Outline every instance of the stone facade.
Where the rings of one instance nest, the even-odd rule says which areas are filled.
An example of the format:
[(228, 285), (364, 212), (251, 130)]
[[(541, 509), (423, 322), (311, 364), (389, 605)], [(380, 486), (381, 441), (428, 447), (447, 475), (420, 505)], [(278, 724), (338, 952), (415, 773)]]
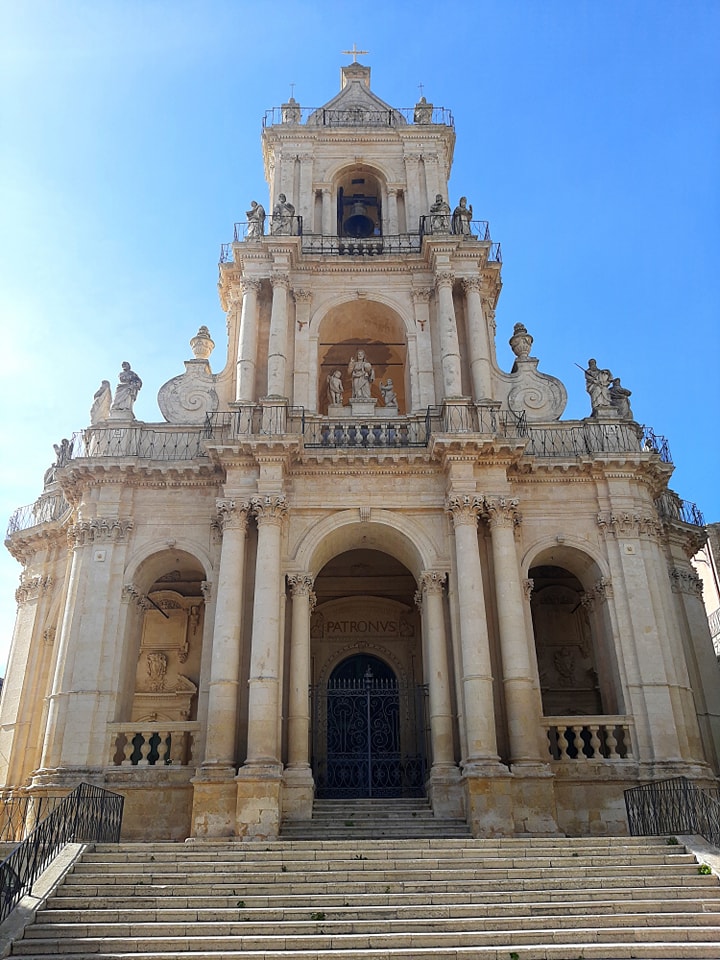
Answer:
[(622, 790), (639, 782), (679, 775), (709, 783), (719, 769), (720, 685), (692, 557), (704, 535), (667, 486), (672, 469), (665, 446), (631, 419), (627, 389), (591, 360), (586, 374), (592, 406), (585, 421), (561, 420), (567, 391), (529, 352), (543, 340), (518, 323), (510, 341), (516, 360), (510, 373), (497, 367), (495, 315), (501, 288), (501, 252), (464, 198), (451, 215), (447, 187), (456, 139), (450, 113), (423, 101), (407, 112), (388, 106), (371, 90), (369, 68), (357, 62), (343, 69), (342, 91), (323, 107), (308, 111), (290, 102), (268, 117), (262, 134), (269, 203), (255, 203), (221, 254), (219, 292), (227, 320), (227, 363), (213, 374), (209, 331), (199, 329), (185, 371), (161, 387), (158, 402), (166, 423), (138, 423), (131, 408), (142, 382), (125, 361), (113, 402), (107, 380), (96, 394), (90, 426), (60, 448), (39, 501), (13, 516), (7, 545), (23, 565), (15, 633), (0, 717), (0, 762), (5, 790), (55, 793), (88, 778), (125, 794), (127, 837), (275, 837), (285, 820), (309, 818), (314, 796), (428, 796), (437, 817), (466, 817), (475, 835), (616, 833), (626, 830)]

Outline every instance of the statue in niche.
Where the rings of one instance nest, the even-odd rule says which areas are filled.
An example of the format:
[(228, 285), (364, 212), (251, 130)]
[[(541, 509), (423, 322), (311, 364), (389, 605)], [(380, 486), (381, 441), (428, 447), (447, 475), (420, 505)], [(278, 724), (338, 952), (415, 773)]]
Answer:
[(366, 358), (364, 350), (358, 350), (356, 356), (349, 361), (348, 368), (348, 373), (351, 377), (352, 385), (352, 399), (358, 399), (367, 400), (371, 399), (371, 392), (370, 385), (375, 379), (373, 367)]
[(288, 201), (285, 194), (281, 193), (273, 209), (271, 232), (274, 235), (292, 235), (293, 218), (295, 213), (295, 208), (293, 204)]
[(341, 371), (337, 369), (327, 376), (328, 394), (328, 399), (330, 404), (335, 405), (342, 405), (343, 401), (343, 388)]
[(264, 227), (266, 216), (264, 207), (254, 199), (251, 203), (251, 208), (246, 213), (248, 223), (246, 237), (247, 240), (259, 239), (264, 236)]
[(397, 406), (397, 395), (395, 391), (392, 379), (389, 377), (384, 385), (382, 381), (379, 381), (379, 388), (382, 395), (384, 406)]
[(112, 392), (109, 380), (103, 380), (99, 388), (94, 395), (93, 402), (90, 412), (90, 416), (91, 426), (102, 422), (108, 419), (112, 401)]
[(609, 389), (613, 378), (610, 370), (598, 368), (596, 360), (591, 358), (588, 362), (588, 367), (585, 372), (586, 389), (590, 396), (592, 412), (593, 414), (600, 410), (605, 410), (612, 405)]
[(159, 692), (163, 690), (165, 686), (165, 680), (167, 672), (168, 663), (167, 656), (161, 652), (152, 652), (147, 654), (147, 672), (150, 690), (154, 692)]
[(612, 380), (609, 390), (610, 399), (612, 404), (621, 419), (633, 420), (633, 415), (630, 407), (629, 398), (633, 393), (621, 385), (621, 379), (618, 377)]
[(115, 390), (115, 395), (111, 407), (111, 411), (127, 412), (133, 418), (133, 405), (142, 386), (141, 378), (131, 369), (129, 361), (122, 362), (122, 369), (118, 377), (119, 382)]
[(516, 357), (520, 360), (527, 360), (529, 357), (534, 338), (528, 332), (524, 324), (517, 322), (514, 326), (513, 336), (509, 339), (509, 344)]
[(430, 209), (430, 217), (431, 233), (450, 233), (450, 214), (451, 212), (449, 204), (444, 200), (441, 194), (436, 194), (436, 198)]
[(467, 198), (463, 196), (460, 199), (459, 204), (452, 213), (452, 232), (457, 235), (463, 235), (468, 236), (471, 234), (470, 223), (472, 219), (473, 210), (472, 205), (467, 205)]

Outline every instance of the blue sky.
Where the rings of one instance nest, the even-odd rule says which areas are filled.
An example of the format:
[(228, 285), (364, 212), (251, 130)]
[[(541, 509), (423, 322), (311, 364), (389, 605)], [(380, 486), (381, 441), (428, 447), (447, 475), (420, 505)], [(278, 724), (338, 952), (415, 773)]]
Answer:
[[(182, 372), (190, 337), (205, 323), (216, 339), (215, 369), (221, 365), (225, 323), (216, 295), (217, 254), (252, 199), (266, 200), (259, 139), (263, 112), (287, 99), (291, 82), (302, 105), (319, 106), (338, 92), (342, 51), (357, 43), (372, 69), (372, 89), (396, 107), (413, 105), (422, 82), (427, 99), (453, 110), (458, 134), (449, 202), (465, 194), (502, 244), (504, 286), (497, 313), (499, 362), (510, 368), (509, 336), (518, 321), (533, 333), (541, 370), (561, 378), (570, 392), (566, 417), (585, 417), (590, 409), (579, 365), (594, 355), (631, 389), (635, 417), (668, 437), (677, 469), (671, 484), (683, 498), (696, 501), (709, 520), (720, 520), (717, 431), (720, 279), (720, 118), (720, 4), (713, 0), (486, 0), (438, 3), (391, 1), (377, 7), (344, 2), (120, 1), (6, 3), (0, 7), (0, 312), (6, 349), (0, 386), (0, 515), (35, 499), (53, 455), (52, 443), (86, 425), (93, 394), (103, 378), (115, 383), (121, 361), (128, 359), (145, 382), (135, 412), (144, 421), (161, 420), (155, 397), (163, 382)], [(0, 665), (4, 662), (12, 628), (19, 564), (4, 553), (0, 562)]]

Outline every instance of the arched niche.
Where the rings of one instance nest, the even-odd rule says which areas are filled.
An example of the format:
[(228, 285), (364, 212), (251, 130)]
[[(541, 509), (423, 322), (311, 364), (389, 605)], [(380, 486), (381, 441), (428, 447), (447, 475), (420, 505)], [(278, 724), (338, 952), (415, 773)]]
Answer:
[(371, 396), (377, 399), (376, 414), (382, 416), (383, 402), (379, 384), (391, 378), (397, 398), (397, 407), (400, 414), (409, 413), (410, 401), (409, 373), (407, 361), (407, 346), (403, 320), (392, 308), (380, 302), (363, 298), (359, 298), (332, 307), (322, 320), (318, 333), (318, 411), (327, 416), (329, 402), (327, 378), (337, 370), (341, 373), (343, 388), (343, 405), (349, 405), (352, 389), (347, 366), (361, 348), (374, 369), (374, 380), (370, 387)]
[(338, 237), (367, 238), (384, 234), (383, 225), (383, 198), (385, 191), (385, 182), (375, 171), (363, 164), (358, 164), (340, 172), (335, 178), (336, 214), (336, 229)]
[(531, 610), (544, 716), (590, 716), (619, 713), (621, 697), (607, 599), (598, 584), (606, 583), (595, 560), (580, 550), (564, 545), (544, 549), (534, 558), (527, 574), (532, 583)]

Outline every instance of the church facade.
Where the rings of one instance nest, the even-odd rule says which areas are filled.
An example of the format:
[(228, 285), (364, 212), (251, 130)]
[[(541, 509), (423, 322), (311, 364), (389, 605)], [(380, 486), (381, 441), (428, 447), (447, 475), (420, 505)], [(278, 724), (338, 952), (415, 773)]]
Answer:
[(341, 91), (322, 108), (306, 110), (292, 99), (266, 116), (261, 139), (270, 203), (254, 202), (221, 254), (218, 291), (227, 319), (227, 362), (213, 373), (213, 340), (204, 326), (191, 341), (193, 356), (157, 395), (164, 422), (139, 423), (132, 408), (143, 382), (126, 362), (114, 390), (106, 380), (95, 396), (89, 427), (60, 445), (39, 500), (13, 515), (6, 544), (22, 564), (14, 639), (0, 713), (0, 780), (6, 793), (56, 794), (88, 779), (126, 795), (125, 834), (132, 838), (275, 837), (285, 821), (311, 818), (314, 798), (427, 796), (437, 819), (465, 817), (474, 835), (624, 833), (624, 788), (681, 774), (703, 784), (714, 782), (720, 763), (720, 685), (697, 576), (689, 561), (704, 539), (700, 516), (667, 487), (672, 470), (666, 444), (634, 422), (627, 389), (592, 359), (585, 373), (591, 411), (584, 420), (562, 420), (567, 394), (560, 380), (540, 371), (531, 333), (517, 323), (509, 341), (516, 360), (508, 373), (495, 360), (496, 310), (501, 290), (501, 250), (464, 196), (452, 207), (447, 194), (456, 136), (451, 114), (423, 99), (407, 112), (388, 105), (371, 90), (369, 69), (356, 61), (342, 69)]

